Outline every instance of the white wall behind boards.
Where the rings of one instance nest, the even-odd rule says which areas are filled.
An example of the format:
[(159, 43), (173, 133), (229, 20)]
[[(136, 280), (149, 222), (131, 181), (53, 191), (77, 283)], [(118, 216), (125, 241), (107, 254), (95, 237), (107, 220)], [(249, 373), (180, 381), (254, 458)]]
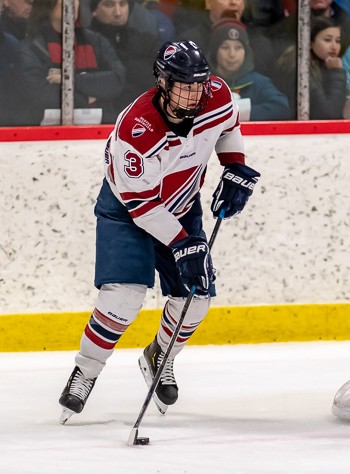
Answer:
[[(217, 270), (217, 297), (212, 304), (220, 306), (291, 303), (313, 303), (350, 301), (350, 135), (336, 135), (245, 136), (247, 163), (261, 172), (262, 176), (250, 201), (240, 217), (223, 222), (213, 250), (214, 263)], [(98, 291), (93, 288), (95, 223), (93, 207), (102, 180), (104, 140), (88, 141), (70, 141), (20, 142), (0, 142), (0, 314), (54, 311), (89, 311), (93, 306)], [(221, 169), (213, 154), (202, 194), (205, 211), (205, 228), (209, 236), (214, 224), (210, 211), (211, 195), (219, 179)], [(153, 290), (149, 290), (145, 302), (145, 308), (160, 308), (163, 301), (158, 286)]]

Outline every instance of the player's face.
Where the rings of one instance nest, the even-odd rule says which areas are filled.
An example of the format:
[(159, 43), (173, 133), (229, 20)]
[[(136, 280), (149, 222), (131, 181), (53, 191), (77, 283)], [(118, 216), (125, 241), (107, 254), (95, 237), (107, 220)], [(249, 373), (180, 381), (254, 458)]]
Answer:
[(244, 0), (206, 0), (206, 9), (210, 11), (211, 20), (215, 22), (219, 20), (222, 14), (225, 10), (229, 10), (235, 12), (236, 20), (241, 20), (245, 6)]
[(203, 91), (203, 83), (193, 83), (189, 84), (177, 82), (174, 82), (169, 95), (170, 100), (169, 104), (171, 108), (180, 108), (188, 110), (194, 109), (198, 104), (201, 98)]
[[(23, 18), (28, 18), (31, 12), (32, 8), (33, 0), (4, 0), (3, 5), (8, 8), (8, 9), (14, 17)], [(0, 4), (1, 6), (1, 1)]]
[(322, 60), (324, 60), (330, 57), (334, 58), (339, 56), (340, 51), (341, 47), (341, 35), (339, 27), (330, 27), (332, 28), (327, 28), (318, 33), (314, 40), (311, 44), (311, 48), (315, 55)]
[(220, 46), (217, 51), (217, 72), (225, 77), (229, 77), (241, 67), (244, 61), (245, 57), (245, 50), (241, 42), (237, 40), (225, 40)]
[(126, 24), (128, 20), (129, 14), (129, 5), (128, 0), (100, 0), (96, 9), (93, 14), (100, 22), (104, 24), (108, 24), (116, 26), (122, 26)]

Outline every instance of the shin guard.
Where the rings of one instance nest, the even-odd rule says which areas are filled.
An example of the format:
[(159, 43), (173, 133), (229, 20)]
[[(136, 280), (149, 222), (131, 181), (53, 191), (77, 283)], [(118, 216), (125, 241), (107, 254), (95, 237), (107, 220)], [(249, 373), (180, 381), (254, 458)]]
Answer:
[[(185, 317), (184, 322), (177, 338), (171, 351), (170, 356), (173, 357), (180, 352), (206, 315), (210, 305), (210, 298), (198, 298), (194, 297)], [(157, 335), (158, 342), (164, 352), (165, 352), (181, 314), (186, 300), (186, 298), (176, 297), (169, 296), (168, 300), (163, 310), (160, 326)]]
[(80, 351), (77, 355), (75, 360), (77, 365), (81, 368), (85, 376), (91, 378), (97, 377), (103, 368), (108, 358), (113, 352), (115, 346), (120, 338), (139, 313), (146, 293), (147, 287), (143, 285), (125, 284), (108, 284), (101, 287), (97, 300), (95, 308), (81, 338), (80, 347)]

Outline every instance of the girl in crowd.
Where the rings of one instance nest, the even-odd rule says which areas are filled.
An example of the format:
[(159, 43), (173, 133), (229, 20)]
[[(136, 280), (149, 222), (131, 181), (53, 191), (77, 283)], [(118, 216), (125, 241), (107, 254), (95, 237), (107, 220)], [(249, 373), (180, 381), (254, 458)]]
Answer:
[[(341, 29), (332, 19), (320, 16), (313, 19), (311, 24), (310, 45), (310, 80), (309, 84), (310, 102), (310, 119), (343, 119), (346, 96), (346, 74), (340, 57), (341, 43)], [(295, 108), (296, 98), (296, 81), (295, 77), (296, 65), (296, 56), (295, 47), (290, 47), (282, 55), (278, 61), (278, 74), (279, 86), (289, 97), (290, 102)]]

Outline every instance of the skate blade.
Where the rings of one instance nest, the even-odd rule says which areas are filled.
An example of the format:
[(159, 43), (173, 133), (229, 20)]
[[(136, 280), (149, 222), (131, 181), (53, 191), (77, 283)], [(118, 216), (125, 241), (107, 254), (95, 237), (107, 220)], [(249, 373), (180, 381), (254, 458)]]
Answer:
[(67, 408), (64, 408), (62, 412), (59, 420), (60, 424), (64, 425), (70, 418), (75, 412)]
[[(144, 356), (142, 355), (139, 359), (138, 361), (141, 372), (148, 387), (149, 389), (152, 384), (153, 380), (150, 369)], [(162, 415), (166, 415), (165, 414), (168, 408), (168, 405), (165, 405), (158, 397), (156, 393), (157, 392), (154, 392), (153, 397), (154, 402), (157, 408)]]

